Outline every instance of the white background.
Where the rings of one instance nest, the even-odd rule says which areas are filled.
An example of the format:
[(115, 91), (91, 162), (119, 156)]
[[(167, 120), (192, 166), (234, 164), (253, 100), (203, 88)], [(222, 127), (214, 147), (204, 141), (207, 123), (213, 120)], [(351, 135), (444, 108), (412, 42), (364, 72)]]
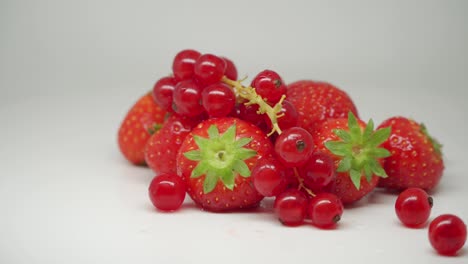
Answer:
[(442, 213), (455, 213), (468, 223), (466, 155), (468, 56), (468, 1), (207, 1), (7, 1), (0, 2), (0, 263), (346, 263), (468, 263), (467, 245), (457, 257), (440, 257), (430, 248), (426, 229), (406, 229), (397, 222), (393, 207), (395, 195), (379, 190), (346, 211), (338, 230), (324, 231), (308, 226), (289, 228), (281, 226), (270, 213), (271, 201), (266, 201), (257, 213), (212, 214), (200, 211), (187, 200), (180, 212), (169, 214), (155, 212), (147, 196), (147, 187), (153, 175), (148, 169), (130, 166), (119, 154), (116, 142), (117, 129), (126, 112), (136, 99), (149, 90), (157, 79), (169, 73), (173, 56), (181, 49), (188, 48), (228, 56), (236, 62), (241, 76), (252, 76), (266, 68), (277, 70), (288, 83), (303, 78), (329, 81), (347, 91), (354, 100), (363, 119), (373, 118), (376, 124), (391, 116), (404, 115), (425, 123), (432, 134), (442, 142), (446, 168), (441, 184), (433, 193), (435, 203), (431, 219)]

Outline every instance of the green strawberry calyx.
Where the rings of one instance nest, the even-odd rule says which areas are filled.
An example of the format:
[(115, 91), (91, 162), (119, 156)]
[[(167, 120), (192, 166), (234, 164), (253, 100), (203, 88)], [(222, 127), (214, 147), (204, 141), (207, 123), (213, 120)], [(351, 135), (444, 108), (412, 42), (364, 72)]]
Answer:
[(194, 134), (194, 140), (199, 149), (188, 151), (183, 154), (187, 159), (198, 162), (191, 174), (190, 178), (197, 178), (205, 175), (203, 186), (203, 192), (206, 194), (212, 192), (220, 179), (228, 190), (233, 190), (235, 186), (235, 179), (237, 175), (244, 177), (251, 177), (251, 172), (245, 161), (246, 160), (257, 155), (255, 150), (244, 148), (247, 144), (251, 142), (252, 138), (242, 138), (236, 139), (236, 124), (232, 124), (223, 134), (220, 134), (217, 125), (211, 125), (208, 129), (208, 139)]
[(390, 135), (391, 131), (391, 127), (382, 128), (374, 131), (374, 124), (371, 118), (365, 128), (361, 129), (357, 119), (353, 113), (349, 111), (348, 116), (348, 129), (336, 129), (332, 132), (338, 136), (340, 140), (334, 141), (328, 141), (324, 143), (326, 148), (335, 155), (341, 158), (337, 168), (337, 172), (348, 172), (353, 183), (357, 190), (360, 190), (361, 178), (364, 175), (369, 183), (374, 175), (385, 178), (387, 174), (380, 164), (379, 159), (392, 155), (387, 149), (379, 147), (382, 143), (386, 141)]

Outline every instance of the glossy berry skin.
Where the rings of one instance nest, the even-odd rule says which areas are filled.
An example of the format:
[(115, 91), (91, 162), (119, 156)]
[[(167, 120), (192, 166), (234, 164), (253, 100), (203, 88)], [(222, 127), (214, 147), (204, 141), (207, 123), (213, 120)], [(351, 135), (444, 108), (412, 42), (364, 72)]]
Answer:
[(171, 211), (179, 209), (185, 198), (186, 192), (185, 182), (178, 176), (174, 174), (162, 174), (155, 177), (151, 182), (149, 188), (149, 196), (151, 201), (156, 208), (160, 210), (167, 211)]
[(308, 214), (313, 224), (318, 227), (323, 228), (330, 228), (334, 227), (341, 218), (344, 208), (342, 203), (340, 199), (335, 195), (331, 193), (320, 193), (311, 199), (308, 208)]
[(178, 83), (175, 88), (173, 98), (174, 103), (173, 107), (175, 112), (181, 115), (186, 116), (194, 117), (198, 116), (204, 112), (204, 109), (202, 105), (202, 87), (193, 80), (185, 80)]
[(467, 235), (467, 229), (465, 223), (457, 216), (449, 214), (445, 214), (437, 217), (432, 221), (429, 227), (429, 238), (430, 242), (433, 247), (439, 254), (446, 255), (454, 255), (462, 248), (466, 241)]
[(174, 90), (176, 85), (176, 81), (174, 77), (168, 76), (160, 79), (156, 82), (153, 88), (153, 93), (152, 93), (154, 101), (160, 106), (167, 111), (172, 111), (173, 95)]
[(145, 160), (148, 166), (157, 174), (163, 173), (176, 174), (176, 159), (178, 151), (185, 138), (190, 132), (199, 122), (196, 118), (194, 118), (173, 114), (167, 119), (159, 130), (151, 136), (146, 145), (145, 154)]
[(212, 54), (203, 54), (195, 63), (194, 70), (195, 74), (195, 78), (202, 84), (206, 86), (220, 81), (224, 74), (226, 69), (226, 64), (225, 60), (219, 57)]
[(202, 97), (203, 107), (210, 117), (224, 117), (231, 113), (235, 105), (236, 98), (234, 93), (230, 87), (225, 84), (221, 83), (215, 83), (205, 88), (202, 93)]
[(358, 118), (358, 113), (355, 104), (346, 92), (331, 84), (324, 82), (305, 80), (290, 83), (287, 88), (287, 98), (296, 108), (299, 115), (298, 125), (312, 133), (317, 125), (330, 118), (346, 118), (350, 110)]
[(192, 78), (194, 74), (194, 66), (196, 61), (198, 60), (201, 55), (198, 51), (189, 49), (185, 50), (183, 50), (178, 53), (174, 58), (172, 67), (173, 73), (175, 77), (178, 81), (185, 80)]
[(259, 127), (262, 127), (265, 123), (265, 119), (263, 115), (261, 114), (256, 113), (259, 109), (258, 105), (254, 104), (250, 105), (246, 105), (242, 103), (238, 105), (239, 110), (238, 113), (240, 119), (244, 120), (253, 124)]
[(313, 139), (309, 132), (302, 128), (298, 127), (294, 127), (283, 131), (276, 140), (275, 145), (275, 152), (279, 160), (284, 166), (289, 167), (296, 167), (304, 165), (308, 161), (314, 150), (314, 146)]
[(144, 165), (145, 161), (144, 152), (147, 142), (153, 133), (155, 133), (164, 121), (167, 112), (154, 102), (151, 93), (148, 93), (141, 97), (131, 108), (126, 115), (120, 126), (118, 133), (118, 142), (120, 151), (129, 162), (138, 165)]
[(393, 154), (389, 157), (385, 158), (383, 166), (389, 176), (378, 183), (380, 187), (399, 190), (411, 187), (418, 187), (427, 190), (432, 189), (438, 185), (443, 174), (444, 166), (440, 144), (433, 138), (428, 133), (425, 127), (411, 119), (404, 117), (393, 117), (386, 120), (380, 124), (379, 128), (386, 127), (391, 127), (392, 131), (387, 141), (382, 145)]
[(275, 213), (280, 222), (284, 225), (289, 226), (297, 226), (302, 224), (306, 216), (307, 210), (307, 206), (308, 200), (305, 194), (300, 191), (296, 189), (288, 189), (282, 193), (277, 196), (274, 203), (274, 207)]
[(253, 168), (252, 173), (253, 182), (256, 189), (260, 194), (266, 197), (269, 197), (278, 195), (286, 189), (288, 182), (287, 173), (285, 169), (276, 159), (272, 158), (265, 158), (258, 161), (255, 167)]
[[(279, 115), (284, 115), (277, 119), (279, 127), (283, 130), (297, 126), (298, 122), (298, 114), (293, 104), (287, 100), (282, 101), (282, 107), (280, 113), (279, 111)], [(264, 118), (267, 125), (270, 130), (272, 129), (271, 119), (267, 116), (269, 115), (263, 115)]]
[(433, 203), (432, 197), (428, 196), (426, 192), (419, 188), (409, 188), (402, 192), (398, 197), (395, 204), (395, 210), (398, 217), (401, 222), (405, 225), (409, 227), (416, 227), (420, 226), (425, 223), (428, 219), (430, 215), (431, 210)]
[(234, 63), (229, 59), (225, 57), (222, 57), (224, 60), (226, 64), (226, 67), (224, 75), (228, 78), (232, 80), (237, 80), (238, 76), (237, 68), (236, 67)]
[(310, 157), (306, 164), (298, 168), (299, 175), (303, 180), (304, 185), (315, 193), (319, 193), (333, 181), (335, 180), (335, 166), (334, 161), (331, 156), (326, 154), (322, 152), (314, 152)]
[(254, 87), (258, 95), (259, 95), (269, 103), (272, 104), (276, 104), (280, 99), (284, 95), (286, 95), (287, 86), (279, 75), (279, 74), (274, 71), (270, 70), (264, 70), (255, 76), (251, 84), (252, 87)]

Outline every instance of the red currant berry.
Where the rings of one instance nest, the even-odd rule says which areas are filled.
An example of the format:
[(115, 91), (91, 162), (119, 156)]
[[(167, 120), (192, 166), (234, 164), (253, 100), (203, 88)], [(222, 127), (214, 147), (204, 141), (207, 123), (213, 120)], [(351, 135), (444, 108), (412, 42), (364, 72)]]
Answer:
[[(298, 122), (298, 114), (296, 109), (294, 105), (290, 102), (286, 100), (284, 100), (282, 104), (282, 110), (278, 113), (283, 115), (277, 119), (279, 127), (283, 130), (293, 127), (297, 126)], [(267, 124), (269, 129), (271, 130), (272, 128), (272, 124), (270, 119), (267, 115), (263, 115), (265, 119), (266, 124)]]
[(259, 160), (253, 169), (251, 175), (255, 187), (258, 192), (262, 195), (268, 197), (275, 196), (279, 194), (285, 190), (288, 182), (285, 169), (281, 165), (276, 159), (270, 158), (266, 158)]
[(234, 93), (230, 87), (222, 83), (216, 83), (204, 88), (202, 94), (202, 98), (203, 106), (210, 117), (224, 117), (231, 113), (235, 105), (236, 98)]
[(433, 247), (439, 254), (446, 255), (454, 255), (462, 248), (466, 241), (467, 237), (467, 228), (464, 222), (458, 217), (454, 215), (449, 214), (445, 214), (437, 217), (432, 221), (429, 227), (429, 238), (430, 242)]
[(198, 51), (187, 49), (188, 50), (183, 50), (181, 51), (175, 56), (172, 67), (173, 73), (176, 79), (180, 81), (180, 80), (184, 80), (192, 78), (194, 74), (194, 67), (195, 63), (201, 55)]
[(179, 82), (176, 86), (174, 90), (173, 99), (174, 102), (173, 107), (174, 111), (179, 114), (185, 116), (192, 116), (190, 117), (198, 116), (203, 113), (204, 109), (202, 105), (202, 89), (195, 81), (190, 79)]
[(306, 195), (300, 191), (296, 189), (289, 189), (282, 193), (277, 196), (274, 203), (274, 207), (276, 215), (282, 224), (289, 226), (297, 226), (302, 224), (304, 220), (306, 215), (307, 205), (308, 201)]
[(252, 81), (251, 86), (255, 88), (257, 94), (270, 103), (274, 104), (278, 102), (282, 96), (286, 94), (286, 89), (287, 89), (286, 85), (281, 78), (277, 73), (271, 70), (264, 70), (258, 74)]
[(310, 133), (304, 129), (299, 127), (293, 127), (286, 130), (281, 133), (276, 140), (275, 145), (275, 152), (278, 158), (284, 166), (289, 167), (299, 167), (304, 165), (309, 159), (313, 152), (315, 147), (313, 141), (313, 139)]
[(341, 201), (335, 194), (329, 193), (321, 193), (313, 197), (310, 202), (308, 208), (308, 214), (313, 224), (318, 227), (323, 228), (329, 228), (334, 227), (336, 223), (340, 220), (344, 210), (343, 205)]
[(164, 77), (159, 80), (156, 83), (153, 88), (153, 98), (157, 104), (167, 111), (172, 111), (173, 95), (173, 94), (176, 84), (174, 77)]
[(326, 154), (322, 152), (314, 152), (304, 166), (298, 168), (299, 175), (303, 180), (304, 185), (315, 193), (321, 192), (324, 188), (330, 184), (335, 177), (335, 167), (334, 162), (331, 156)]
[(195, 76), (200, 82), (206, 86), (220, 81), (223, 76), (226, 69), (226, 64), (225, 60), (217, 56), (210, 54), (203, 54), (195, 63), (194, 70)]
[(166, 211), (171, 211), (179, 209), (185, 198), (186, 193), (186, 189), (185, 182), (179, 176), (172, 174), (160, 174), (153, 179), (150, 184), (149, 189), (149, 196), (151, 201), (155, 207), (161, 210)]
[(396, 201), (395, 206), (395, 210), (398, 217), (401, 222), (405, 225), (409, 227), (417, 227), (425, 223), (429, 218), (433, 202), (432, 198), (428, 196), (426, 192), (419, 188), (408, 188), (399, 195)]
[(224, 60), (226, 64), (226, 68), (224, 74), (225, 76), (231, 80), (237, 80), (238, 74), (237, 69), (235, 65), (230, 59), (223, 57)]
[(259, 108), (258, 105), (254, 104), (250, 105), (246, 105), (242, 103), (238, 105), (239, 111), (239, 118), (246, 121), (251, 123), (257, 126), (258, 127), (262, 127), (265, 122), (263, 115), (256, 112), (260, 109)]

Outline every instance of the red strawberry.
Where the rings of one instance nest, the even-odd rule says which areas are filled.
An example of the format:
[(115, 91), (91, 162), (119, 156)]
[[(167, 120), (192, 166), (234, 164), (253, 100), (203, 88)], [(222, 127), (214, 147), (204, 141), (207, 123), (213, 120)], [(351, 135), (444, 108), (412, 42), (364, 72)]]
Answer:
[(194, 127), (198, 124), (198, 120), (174, 114), (164, 123), (160, 130), (153, 134), (146, 145), (145, 158), (147, 165), (156, 173), (165, 173), (176, 174), (176, 157), (179, 149), (183, 141), (192, 129)]
[(439, 182), (443, 173), (444, 167), (441, 150), (441, 145), (433, 138), (428, 133), (424, 125), (416, 123), (415, 121), (404, 117), (393, 117), (384, 121), (379, 127), (391, 127), (391, 133), (389, 139), (383, 143), (383, 146), (390, 151), (392, 155), (384, 159), (384, 167), (389, 177), (380, 181), (379, 186), (394, 189), (405, 189), (411, 187), (417, 187), (429, 190), (435, 187)]
[(289, 84), (287, 91), (287, 98), (295, 107), (299, 115), (298, 125), (311, 132), (313, 131), (315, 126), (329, 118), (346, 118), (349, 111), (350, 111), (356, 116), (358, 116), (357, 109), (348, 94), (329, 83), (307, 80), (302, 80)]
[(347, 119), (343, 118), (337, 119), (329, 119), (317, 126), (313, 135), (317, 150), (330, 154), (334, 159), (337, 170), (337, 174), (332, 191), (346, 204), (354, 202), (362, 198), (373, 190), (376, 186), (380, 177), (386, 177), (387, 175), (381, 165), (382, 158), (389, 156), (390, 154), (386, 149), (379, 147), (388, 137), (390, 132), (390, 128), (385, 128), (374, 131), (374, 125), (371, 119), (366, 126), (363, 121), (359, 120), (350, 112)]
[(212, 211), (221, 211), (232, 210), (256, 206), (264, 198), (256, 190), (252, 182), (251, 171), (260, 158), (272, 156), (273, 147), (266, 135), (257, 127), (245, 121), (235, 118), (227, 117), (223, 118), (209, 119), (199, 124), (185, 139), (179, 151), (177, 159), (178, 174), (186, 180), (188, 193), (194, 202), (203, 208)]
[(137, 165), (141, 165), (145, 164), (144, 151), (146, 144), (151, 135), (160, 127), (164, 120), (167, 111), (161, 109), (153, 100), (151, 93), (148, 93), (139, 99), (132, 107), (127, 114), (120, 127), (118, 133), (118, 143), (121, 152), (127, 160)]

